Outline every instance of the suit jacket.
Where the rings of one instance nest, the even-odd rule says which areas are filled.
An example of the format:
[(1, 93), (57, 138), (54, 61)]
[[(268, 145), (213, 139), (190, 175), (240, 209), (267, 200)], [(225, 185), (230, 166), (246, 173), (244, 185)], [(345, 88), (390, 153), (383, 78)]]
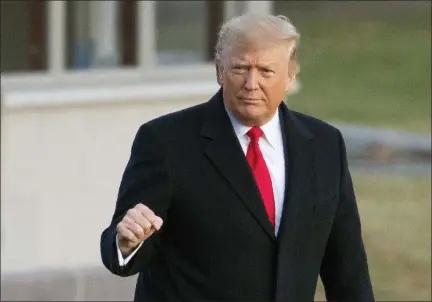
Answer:
[[(362, 237), (359, 215), (347, 162), (344, 141), (339, 130), (317, 119), (289, 110), (283, 102), (280, 106), (279, 111), (285, 146), (286, 162), (286, 187), (283, 213), (279, 233), (275, 236), (247, 161), (236, 137), (223, 105), (222, 89), (212, 99), (205, 103), (157, 118), (142, 125), (136, 135), (121, 183), (112, 222), (103, 232), (101, 238), (101, 255), (103, 263), (108, 270), (119, 276), (129, 276), (139, 273), (135, 294), (136, 301), (313, 301), (319, 273), (321, 275), (328, 299), (334, 301), (374, 301)], [(131, 261), (124, 267), (119, 266), (115, 242), (116, 226), (128, 210), (138, 203), (144, 203), (165, 221), (162, 229), (146, 240)]]

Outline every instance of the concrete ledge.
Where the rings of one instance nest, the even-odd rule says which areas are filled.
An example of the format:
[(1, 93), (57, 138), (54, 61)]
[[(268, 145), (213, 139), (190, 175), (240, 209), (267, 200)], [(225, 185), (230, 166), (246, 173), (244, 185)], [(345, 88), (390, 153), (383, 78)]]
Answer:
[(45, 271), (30, 273), (26, 273), (2, 274), (1, 287), (1, 300), (4, 301), (103, 301), (129, 301), (133, 300), (137, 276), (125, 278), (113, 275), (103, 267), (94, 267), (88, 269)]
[[(140, 70), (136, 68), (124, 69), (102, 69), (79, 71), (69, 71), (63, 74), (55, 75), (47, 73), (4, 75), (2, 79), (2, 104), (5, 110), (14, 109), (60, 106), (68, 106), (106, 104), (122, 104), (126, 102), (141, 102), (191, 98), (200, 98), (205, 99), (214, 94), (219, 88), (216, 79), (216, 72), (213, 64), (201, 64), (188, 66), (166, 67), (160, 69)], [(290, 94), (296, 94), (300, 89), (300, 83), (298, 81)]]
[(49, 106), (110, 103), (121, 103), (125, 101), (141, 101), (177, 98), (185, 96), (200, 97), (212, 95), (218, 88), (215, 76), (215, 69), (213, 64), (198, 64), (194, 65), (145, 69), (133, 68), (111, 69), (71, 70), (59, 74), (45, 73), (22, 73), (2, 75), (2, 104), (5, 109), (12, 109), (28, 107), (45, 107)]
[(106, 103), (118, 103), (130, 101), (137, 101), (141, 102), (165, 99), (175, 99), (189, 97), (195, 98), (200, 97), (204, 98), (215, 93), (219, 87), (216, 81), (177, 81), (149, 84), (109, 85), (90, 87), (83, 86), (79, 87), (60, 88), (24, 90), (18, 91), (11, 91), (5, 95), (3, 100), (5, 108), (10, 109), (22, 108), (32, 106), (37, 107), (41, 107), (61, 105), (74, 105)]

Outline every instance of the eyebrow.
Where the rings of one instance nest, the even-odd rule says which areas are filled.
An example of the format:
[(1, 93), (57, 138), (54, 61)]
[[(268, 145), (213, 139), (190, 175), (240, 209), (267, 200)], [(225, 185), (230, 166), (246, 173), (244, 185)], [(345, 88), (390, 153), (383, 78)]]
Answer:
[[(250, 64), (244, 61), (240, 60), (238, 61), (234, 61), (230, 64), (233, 66), (247, 67), (251, 65)], [(273, 69), (275, 63), (269, 63), (265, 64), (257, 64), (256, 66), (261, 69)]]

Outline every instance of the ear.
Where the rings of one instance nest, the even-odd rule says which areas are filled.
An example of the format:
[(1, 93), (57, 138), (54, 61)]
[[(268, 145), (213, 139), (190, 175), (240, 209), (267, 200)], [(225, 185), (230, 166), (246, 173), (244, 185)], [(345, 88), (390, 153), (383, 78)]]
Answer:
[(296, 82), (296, 78), (297, 74), (295, 69), (293, 68), (289, 68), (288, 74), (285, 80), (285, 92), (289, 93), (295, 86)]
[(295, 87), (296, 81), (296, 76), (294, 75), (289, 75), (286, 80), (285, 85), (285, 92), (288, 93)]
[(217, 81), (220, 86), (223, 86), (223, 77), (222, 73), (223, 71), (220, 65), (220, 63), (221, 62), (217, 61), (215, 62), (216, 72)]
[(286, 79), (285, 88), (285, 92), (289, 92), (295, 87), (297, 74), (300, 72), (300, 67), (298, 63), (295, 51), (294, 51), (292, 56), (288, 64), (288, 75)]

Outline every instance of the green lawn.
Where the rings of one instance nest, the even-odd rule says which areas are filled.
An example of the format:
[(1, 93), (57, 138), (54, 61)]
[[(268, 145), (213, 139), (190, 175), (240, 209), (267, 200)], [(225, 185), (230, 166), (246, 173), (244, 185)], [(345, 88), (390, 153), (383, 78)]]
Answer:
[(301, 70), (299, 77), (302, 87), (300, 93), (287, 98), (290, 108), (316, 116), (325, 120), (338, 121), (430, 133), (431, 129), (431, 40), (430, 11), (421, 11), (414, 13), (389, 17), (375, 17), (370, 20), (359, 18), (344, 18), (340, 16), (336, 18), (314, 16), (309, 18), (300, 14), (292, 18), (302, 36), (299, 51)]
[[(431, 132), (431, 12), (425, 9), (417, 9), (406, 12), (400, 10), (396, 13), (385, 9), (378, 10), (371, 1), (369, 5), (372, 13), (361, 13), (352, 8), (349, 13), (337, 9), (337, 5), (320, 4), (323, 10), (313, 10), (309, 8), (318, 5), (316, 1), (291, 3), (287, 1), (278, 4), (298, 29), (301, 35), (299, 54), (301, 69), (299, 77), (302, 87), (300, 93), (287, 98), (290, 108), (333, 122), (344, 122), (427, 133)], [(174, 51), (203, 51), (206, 38), (204, 29), (196, 25), (198, 19), (190, 18), (179, 24), (164, 25), (162, 22), (158, 34), (158, 49)], [(292, 10), (301, 4), (303, 9)], [(351, 5), (345, 1), (346, 6)]]
[[(431, 179), (418, 176), (413, 177), (365, 174), (353, 174), (354, 182), (361, 216), (364, 240), (368, 255), (372, 280), (377, 300), (396, 301), (431, 301), (431, 189), (430, 185)], [(316, 300), (324, 300), (322, 286), (319, 282)]]

